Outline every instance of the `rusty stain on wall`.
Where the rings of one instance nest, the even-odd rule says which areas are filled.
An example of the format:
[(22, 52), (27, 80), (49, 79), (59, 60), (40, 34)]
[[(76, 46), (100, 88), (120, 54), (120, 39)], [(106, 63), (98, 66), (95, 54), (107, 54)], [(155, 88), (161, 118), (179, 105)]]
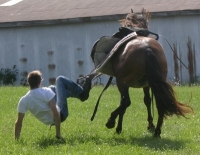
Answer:
[(84, 62), (80, 60), (78, 62), (79, 67), (80, 66), (82, 66)]
[(49, 54), (47, 55), (53, 55), (53, 53), (55, 52), (51, 51), (46, 52)]
[(20, 58), (20, 61), (24, 63), (27, 62), (27, 58)]
[(51, 69), (55, 69), (56, 65), (54, 64), (48, 64), (48, 68)]
[(79, 47), (78, 46), (77, 51), (82, 51), (82, 49), (83, 48)]
[[(183, 66), (181, 62), (180, 64), (180, 68), (179, 66), (180, 70), (180, 75), (179, 73), (180, 78), (180, 82), (184, 81), (183, 80), (183, 79), (182, 75), (183, 77), (182, 72), (182, 66)], [(179, 47), (179, 59), (182, 60), (182, 50), (181, 52)]]
[(173, 43), (174, 56), (173, 54), (174, 64), (174, 70), (175, 78), (176, 82), (178, 80), (180, 80), (179, 75), (179, 68), (178, 61), (179, 61), (177, 57), (178, 56), (177, 47), (177, 43), (175, 43), (174, 45)]
[(26, 71), (24, 71), (20, 74), (24, 77), (27, 77), (28, 76), (28, 72)]
[(54, 85), (56, 80), (56, 78), (52, 77), (53, 78), (49, 78), (49, 83), (52, 85)]
[(195, 82), (196, 72), (196, 65), (195, 54), (195, 50), (194, 46), (195, 48), (194, 44), (192, 49), (192, 42), (190, 37), (188, 37), (187, 47), (188, 47), (187, 57), (188, 59), (188, 64), (189, 80), (189, 85), (193, 84)]

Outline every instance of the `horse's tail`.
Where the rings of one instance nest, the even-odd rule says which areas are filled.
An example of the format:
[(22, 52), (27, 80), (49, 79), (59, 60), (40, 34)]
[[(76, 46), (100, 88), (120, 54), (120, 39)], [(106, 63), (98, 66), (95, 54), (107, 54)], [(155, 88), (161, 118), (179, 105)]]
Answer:
[(172, 87), (166, 80), (166, 78), (163, 69), (159, 63), (155, 55), (152, 51), (148, 51), (147, 53), (146, 60), (146, 67), (148, 82), (155, 97), (157, 109), (161, 110), (165, 117), (168, 116), (172, 116), (170, 115), (177, 114), (175, 115), (186, 117), (185, 114), (189, 113), (193, 113), (193, 110), (189, 105), (183, 104), (177, 101), (176, 98), (175, 93)]

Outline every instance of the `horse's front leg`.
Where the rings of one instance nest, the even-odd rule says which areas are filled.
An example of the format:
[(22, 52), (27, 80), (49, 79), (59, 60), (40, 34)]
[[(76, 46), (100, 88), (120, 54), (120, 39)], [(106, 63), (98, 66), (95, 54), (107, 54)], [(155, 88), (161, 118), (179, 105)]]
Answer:
[(149, 87), (145, 87), (143, 88), (144, 96), (144, 102), (147, 108), (148, 118), (147, 117), (148, 125), (147, 127), (148, 131), (154, 132), (155, 128), (154, 124), (153, 123), (153, 118), (151, 112), (151, 101), (150, 92), (149, 94), (150, 88)]
[(122, 127), (123, 117), (125, 113), (125, 109), (123, 112), (119, 114), (118, 123), (116, 130), (117, 133), (120, 134), (122, 130)]
[(106, 127), (110, 129), (115, 127), (115, 121), (118, 115), (119, 115), (119, 120), (122, 120), (120, 121), (118, 121), (118, 128), (121, 128), (119, 126), (120, 122), (122, 122), (123, 116), (121, 113), (122, 109), (121, 103), (120, 106), (115, 110), (111, 113), (111, 115), (106, 124)]
[(126, 87), (120, 87), (118, 84), (118, 88), (121, 94), (121, 100), (120, 105), (116, 110), (112, 112), (110, 118), (109, 117), (107, 124), (106, 122), (106, 127), (109, 128), (113, 128), (115, 125), (115, 120), (119, 114), (118, 124), (116, 130), (117, 133), (121, 133), (122, 129), (123, 116), (125, 112), (127, 107), (129, 106), (131, 102), (130, 101), (129, 93), (128, 92), (128, 88)]
[(115, 120), (117, 117), (119, 113), (120, 108), (119, 110), (120, 107), (119, 106), (115, 111), (112, 112), (110, 117), (107, 122), (106, 125), (107, 128), (110, 129), (115, 127)]

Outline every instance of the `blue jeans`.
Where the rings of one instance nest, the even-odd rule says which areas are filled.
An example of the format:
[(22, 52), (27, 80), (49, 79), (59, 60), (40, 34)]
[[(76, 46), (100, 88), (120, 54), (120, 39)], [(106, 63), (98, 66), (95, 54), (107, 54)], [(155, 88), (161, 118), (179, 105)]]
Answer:
[(61, 121), (62, 122), (67, 118), (69, 113), (68, 112), (68, 107), (67, 98), (72, 97), (78, 98), (81, 93), (83, 92), (83, 88), (79, 85), (71, 80), (63, 76), (58, 76), (56, 80), (56, 86), (50, 85), (52, 86), (49, 86), (54, 92), (56, 94), (54, 98), (56, 102), (56, 103), (60, 109), (60, 113)]

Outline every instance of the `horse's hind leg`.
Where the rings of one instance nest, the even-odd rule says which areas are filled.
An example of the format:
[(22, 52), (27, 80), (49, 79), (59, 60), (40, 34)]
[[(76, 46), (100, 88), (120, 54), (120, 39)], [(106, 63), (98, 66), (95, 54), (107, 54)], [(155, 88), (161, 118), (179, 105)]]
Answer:
[[(161, 138), (160, 133), (161, 135), (161, 129), (163, 122), (164, 116), (164, 112), (162, 108), (163, 107), (158, 106), (158, 103), (157, 105), (158, 115), (158, 119), (154, 134), (154, 138), (155, 137)], [(158, 100), (155, 101), (157, 102), (162, 102), (162, 101), (158, 99)]]
[(143, 88), (144, 96), (144, 102), (147, 108), (148, 118), (147, 117), (148, 124), (147, 129), (152, 132), (155, 130), (155, 127), (153, 123), (153, 118), (151, 112), (151, 101), (150, 92), (149, 94), (150, 88), (149, 87), (145, 87)]

